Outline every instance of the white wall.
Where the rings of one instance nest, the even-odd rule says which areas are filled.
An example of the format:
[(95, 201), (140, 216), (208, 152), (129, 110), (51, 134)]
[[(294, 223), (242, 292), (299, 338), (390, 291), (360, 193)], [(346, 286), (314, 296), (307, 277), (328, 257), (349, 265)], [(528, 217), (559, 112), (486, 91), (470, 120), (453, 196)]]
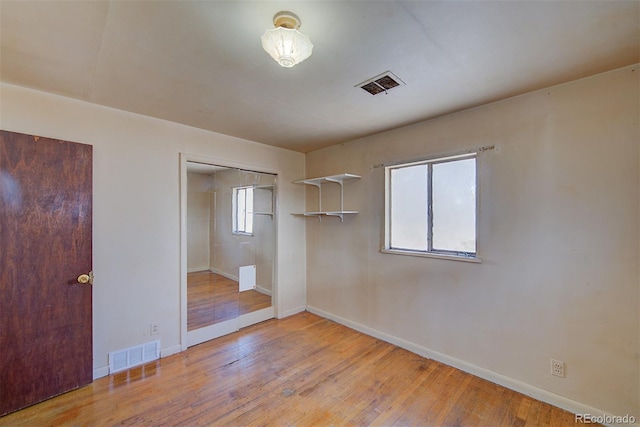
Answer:
[[(345, 208), (361, 211), (341, 222), (336, 218), (307, 221), (307, 301), (309, 309), (442, 360), (574, 410), (594, 408), (618, 415), (630, 414), (640, 421), (640, 310), (639, 144), (639, 67), (630, 67), (306, 154), (307, 177), (315, 177), (346, 172), (362, 175), (362, 179), (345, 183)], [(379, 164), (448, 154), (489, 145), (497, 147), (478, 156), (480, 210), (478, 227), (480, 264), (379, 253), (383, 240), (383, 196), (384, 174)], [(566, 362), (566, 379), (550, 376), (550, 358)], [(307, 203), (313, 209), (316, 204), (316, 189), (310, 188)]]
[(287, 214), (304, 209), (304, 189), (291, 182), (304, 176), (304, 155), (290, 151), (100, 106), (2, 83), (0, 87), (0, 129), (90, 144), (94, 146), (94, 180), (93, 265), (95, 274), (94, 293), (94, 368), (97, 375), (105, 375), (109, 352), (149, 341), (149, 323), (159, 323), (161, 344), (163, 355), (180, 350), (180, 167), (179, 152), (211, 157), (219, 165), (226, 161), (255, 166), (255, 170), (266, 169), (279, 171), (279, 208), (282, 214), (278, 215), (276, 314), (280, 317), (305, 309), (305, 221)]
[(209, 270), (210, 266), (210, 227), (212, 220), (211, 214), (212, 210), (212, 176), (196, 173), (187, 173), (187, 268), (188, 272), (192, 272)]

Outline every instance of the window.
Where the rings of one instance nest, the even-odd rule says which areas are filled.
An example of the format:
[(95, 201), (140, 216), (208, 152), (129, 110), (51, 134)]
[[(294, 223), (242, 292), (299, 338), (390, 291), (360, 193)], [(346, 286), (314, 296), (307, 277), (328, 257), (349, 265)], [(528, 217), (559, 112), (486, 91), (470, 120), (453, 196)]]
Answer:
[(476, 185), (476, 153), (472, 153), (385, 167), (386, 193), (385, 236), (385, 245), (384, 252), (476, 260), (476, 214), (477, 210)]
[(253, 187), (237, 187), (233, 189), (233, 233), (238, 234), (253, 235)]

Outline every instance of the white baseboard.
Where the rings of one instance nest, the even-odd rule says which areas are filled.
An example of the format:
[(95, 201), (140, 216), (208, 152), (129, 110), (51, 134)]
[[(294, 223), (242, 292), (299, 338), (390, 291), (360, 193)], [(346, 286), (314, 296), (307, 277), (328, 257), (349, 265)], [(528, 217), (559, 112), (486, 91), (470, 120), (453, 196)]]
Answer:
[(202, 267), (188, 268), (187, 271), (187, 273), (192, 273), (196, 272), (209, 271), (209, 267), (208, 266), (204, 266)]
[(177, 345), (163, 349), (160, 350), (160, 358), (162, 358), (167, 357), (180, 352), (182, 351), (182, 349), (180, 345)]
[[(309, 305), (306, 308), (309, 312), (336, 322), (373, 337), (390, 343), (427, 358), (432, 359), (497, 384), (547, 403), (575, 414), (589, 414), (596, 417), (615, 419), (615, 415), (606, 412), (531, 385), (444, 354), (410, 342), (341, 317)], [(635, 419), (635, 424), (625, 424), (623, 425), (640, 427), (639, 420)], [(603, 425), (612, 426), (622, 426), (623, 424), (607, 423)]]
[(239, 316), (239, 328), (241, 329), (251, 325), (259, 323), (274, 318), (274, 307), (270, 306), (259, 310), (244, 314)]
[(264, 288), (258, 285), (257, 285), (255, 289), (257, 291), (263, 294), (270, 296), (272, 296), (272, 291), (269, 289)]
[(294, 315), (303, 312), (307, 310), (307, 307), (303, 306), (296, 308), (278, 312), (277, 314), (277, 318), (280, 319)]
[(221, 270), (214, 268), (210, 268), (209, 271), (218, 274), (234, 281), (239, 282), (239, 277), (225, 272)]
[(189, 347), (235, 332), (239, 330), (239, 322), (238, 318), (233, 318), (231, 319), (193, 330), (187, 332), (187, 343)]
[(108, 365), (97, 368), (94, 368), (93, 373), (93, 380), (95, 380), (99, 378), (105, 377), (109, 375), (109, 367)]

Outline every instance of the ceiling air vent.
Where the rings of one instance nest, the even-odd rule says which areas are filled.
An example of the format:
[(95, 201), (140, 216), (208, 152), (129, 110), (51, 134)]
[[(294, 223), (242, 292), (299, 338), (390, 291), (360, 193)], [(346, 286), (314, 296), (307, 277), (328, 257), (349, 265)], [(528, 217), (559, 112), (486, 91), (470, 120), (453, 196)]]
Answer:
[(389, 71), (369, 79), (355, 86), (361, 88), (366, 91), (372, 95), (375, 95), (384, 92), (386, 93), (390, 90), (400, 86), (404, 86), (405, 84), (402, 80)]

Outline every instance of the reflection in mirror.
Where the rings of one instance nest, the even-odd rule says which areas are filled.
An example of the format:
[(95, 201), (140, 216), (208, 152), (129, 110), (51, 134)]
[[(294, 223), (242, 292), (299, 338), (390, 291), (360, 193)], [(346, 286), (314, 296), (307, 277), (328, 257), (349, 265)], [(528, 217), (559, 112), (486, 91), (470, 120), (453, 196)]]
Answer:
[(190, 331), (238, 317), (244, 314), (272, 306), (275, 256), (275, 175), (217, 166), (188, 162), (187, 167), (187, 329)]

